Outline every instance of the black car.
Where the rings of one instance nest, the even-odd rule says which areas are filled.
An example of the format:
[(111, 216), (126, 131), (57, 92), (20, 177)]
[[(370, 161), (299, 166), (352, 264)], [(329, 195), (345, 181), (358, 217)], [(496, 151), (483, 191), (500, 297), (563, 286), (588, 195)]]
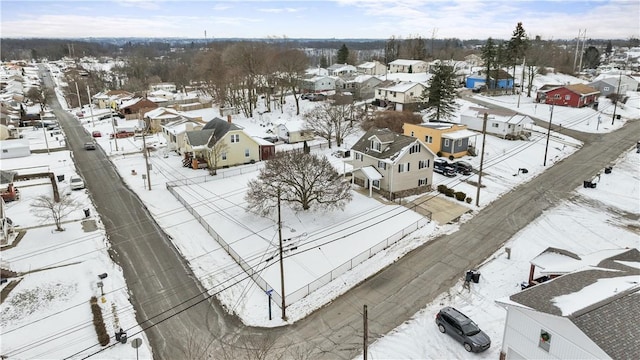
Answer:
[(441, 174), (448, 177), (455, 177), (456, 175), (456, 171), (454, 167), (445, 160), (441, 159), (437, 159), (435, 160), (434, 161), (434, 172)]
[(480, 329), (477, 324), (465, 315), (453, 307), (445, 307), (440, 310), (436, 316), (436, 323), (440, 332), (449, 334), (453, 338), (462, 343), (466, 351), (471, 352), (481, 352), (486, 350), (490, 347), (491, 343), (489, 336)]
[(473, 166), (469, 163), (464, 161), (457, 161), (452, 164), (453, 168), (454, 167), (455, 171), (464, 175), (469, 175), (471, 174), (473, 170)]

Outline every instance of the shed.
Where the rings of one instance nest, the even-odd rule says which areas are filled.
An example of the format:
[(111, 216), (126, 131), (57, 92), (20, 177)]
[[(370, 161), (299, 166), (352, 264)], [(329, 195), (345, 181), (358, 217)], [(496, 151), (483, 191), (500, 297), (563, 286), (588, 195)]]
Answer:
[(0, 141), (0, 147), (2, 150), (0, 154), (0, 159), (7, 159), (12, 158), (25, 157), (30, 156), (31, 152), (28, 139), (12, 139), (10, 140), (4, 140)]

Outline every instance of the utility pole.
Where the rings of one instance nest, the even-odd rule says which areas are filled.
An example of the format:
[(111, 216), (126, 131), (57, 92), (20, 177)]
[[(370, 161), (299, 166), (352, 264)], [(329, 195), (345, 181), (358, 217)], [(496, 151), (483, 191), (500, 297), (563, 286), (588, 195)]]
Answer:
[(616, 115), (617, 105), (619, 96), (619, 92), (621, 81), (621, 71), (620, 71), (618, 84), (617, 87), (616, 92), (616, 96), (614, 102), (614, 109), (612, 119), (612, 124), (613, 126), (614, 122)]
[(43, 119), (42, 119), (44, 115), (44, 111), (42, 110), (41, 109), (40, 116), (40, 125), (42, 126), (43, 130), (43, 132), (47, 149), (47, 154), (50, 155), (50, 150), (49, 148), (47, 135), (46, 128), (45, 124)]
[(89, 86), (87, 84), (87, 92), (89, 100), (89, 105), (90, 109), (91, 119), (92, 127), (94, 127), (94, 117), (92, 107), (91, 95), (90, 94)]
[(82, 107), (81, 100), (79, 91), (77, 82), (75, 82), (76, 93), (78, 100), (79, 108), (81, 111)]
[(363, 324), (364, 328), (363, 335), (363, 360), (367, 360), (368, 356), (367, 357), (368, 349), (368, 312), (366, 303), (363, 307)]
[[(148, 190), (151, 190), (151, 185), (149, 169), (148, 154), (148, 150), (146, 146), (145, 133), (145, 131), (143, 131), (143, 152), (145, 160), (146, 168), (146, 174), (148, 185)], [(115, 133), (114, 135), (114, 140), (115, 138)]]
[(282, 225), (281, 222), (281, 190), (282, 189), (278, 188), (278, 198), (277, 202), (278, 212), (278, 226), (279, 246), (279, 250), (281, 283), (281, 296), (282, 302), (281, 306), (282, 312), (282, 320), (287, 321), (286, 311), (285, 292), (284, 276), (283, 253)]
[(546, 164), (548, 149), (550, 137), (550, 133), (552, 121), (553, 111), (555, 103), (555, 99), (553, 99), (548, 127), (547, 137), (546, 142), (545, 152), (544, 157), (543, 166), (546, 166)]
[(582, 45), (580, 52), (580, 59), (578, 71), (579, 73), (582, 69), (582, 62), (584, 53), (584, 49), (586, 40), (586, 29), (585, 29), (583, 34), (583, 38)]
[(488, 113), (486, 112), (485, 111), (483, 118), (483, 135), (482, 148), (478, 178), (477, 190), (476, 199), (476, 206), (479, 206), (480, 191), (481, 185), (481, 180), (483, 167), (484, 155), (485, 151), (486, 129), (488, 117)]
[[(115, 145), (115, 150), (118, 151), (117, 136), (117, 134), (114, 122), (113, 113), (111, 109), (111, 121), (113, 132), (113, 137)], [(143, 137), (143, 143), (144, 141), (144, 135)]]

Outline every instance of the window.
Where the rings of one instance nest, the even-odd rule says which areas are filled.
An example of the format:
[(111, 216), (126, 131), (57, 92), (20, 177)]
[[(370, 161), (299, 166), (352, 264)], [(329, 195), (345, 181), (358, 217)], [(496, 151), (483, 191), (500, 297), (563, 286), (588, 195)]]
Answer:
[(419, 163), (419, 169), (428, 168), (430, 164), (430, 160), (420, 160)]
[(608, 86), (604, 86), (606, 87), (603, 87), (603, 91), (609, 91), (609, 87)]
[(227, 160), (227, 154), (226, 152), (222, 152), (221, 155), (221, 160)]
[(373, 180), (372, 183), (372, 187), (378, 189), (380, 189), (380, 180)]
[(250, 157), (250, 149), (245, 149), (245, 157)]
[(539, 347), (548, 352), (549, 352), (551, 341), (552, 335), (548, 332), (546, 330), (542, 329), (540, 332), (539, 343)]
[(238, 143), (239, 141), (239, 134), (232, 134), (231, 137), (231, 143)]
[(571, 99), (571, 95), (567, 94), (566, 96), (565, 94), (565, 100), (570, 100)]
[(419, 179), (418, 182), (418, 186), (423, 186), (427, 185), (428, 181), (427, 183), (427, 178), (423, 178), (425, 179)]
[(494, 128), (498, 128), (499, 126), (499, 124), (497, 123), (492, 123), (492, 127)]
[(414, 137), (414, 133), (415, 132), (411, 131), (410, 136), (413, 137)]
[(378, 161), (378, 168), (385, 169), (386, 171), (386, 163), (382, 161)]
[(415, 153), (420, 152), (420, 144), (416, 143), (410, 147), (409, 152), (411, 154)]
[(425, 138), (425, 142), (429, 144), (431, 144), (433, 141), (433, 137), (428, 135), (426, 135)]
[(381, 143), (376, 141), (372, 140), (370, 144), (370, 148), (373, 150), (380, 152), (381, 148)]
[(462, 140), (460, 139), (458, 140), (457, 141), (457, 146), (460, 147), (462, 146)]
[(449, 147), (449, 139), (445, 139), (444, 141), (444, 145), (445, 147)]
[(362, 161), (363, 159), (363, 155), (361, 153), (357, 153), (357, 151), (354, 156), (355, 156), (355, 160), (359, 160)]
[(560, 99), (561, 95), (560, 97), (560, 94), (554, 94), (554, 99)]
[(407, 164), (398, 164), (398, 173), (406, 172), (410, 171), (410, 163), (405, 163)]

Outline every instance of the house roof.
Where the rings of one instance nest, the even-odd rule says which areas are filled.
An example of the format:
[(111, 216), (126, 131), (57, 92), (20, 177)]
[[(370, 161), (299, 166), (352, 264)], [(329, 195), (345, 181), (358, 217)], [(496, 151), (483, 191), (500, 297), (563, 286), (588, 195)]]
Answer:
[(188, 131), (185, 133), (189, 144), (193, 147), (202, 146), (207, 145), (211, 136), (215, 131), (212, 129), (204, 129), (200, 130)]
[[(419, 141), (415, 138), (399, 134), (387, 129), (379, 129), (373, 128), (368, 131), (355, 143), (351, 149), (378, 159), (385, 159), (394, 162), (405, 148)], [(371, 138), (376, 137), (382, 144), (388, 144), (381, 152), (371, 149), (370, 146)]]
[(374, 167), (372, 166), (368, 166), (358, 169), (370, 180), (379, 180), (383, 178), (382, 174)]
[(162, 107), (160, 107), (149, 111), (144, 114), (144, 117), (149, 117), (147, 118), (153, 119), (174, 118), (180, 115), (180, 114), (181, 113), (174, 109)]
[(398, 59), (388, 63), (390, 64), (404, 66), (409, 66), (419, 64), (426, 64), (426, 62), (421, 60), (414, 60), (402, 59)]
[(414, 82), (401, 82), (395, 84), (388, 87), (378, 87), (379, 90), (393, 91), (396, 92), (403, 93), (419, 85), (422, 86), (422, 84)]
[(473, 131), (467, 129), (463, 129), (442, 134), (442, 138), (454, 140), (469, 138), (474, 136), (478, 136), (479, 134)]
[(596, 94), (600, 93), (598, 90), (590, 86), (583, 84), (575, 84), (571, 85), (568, 85), (564, 86), (565, 89), (583, 96)]
[[(638, 282), (640, 275), (640, 252), (637, 248), (608, 250), (583, 256), (582, 267), (575, 265), (573, 256), (569, 256), (571, 265), (577, 270), (532, 287), (515, 294), (509, 298), (512, 302), (545, 313), (565, 317), (571, 321), (604, 351), (613, 358), (627, 358), (629, 354), (636, 354), (640, 353), (640, 289)], [(544, 253), (556, 252), (548, 249)]]
[(489, 77), (493, 79), (499, 80), (504, 79), (513, 79), (513, 77), (507, 72), (501, 69), (495, 69), (489, 71)]
[(211, 141), (206, 145), (211, 146), (220, 139), (224, 137), (229, 131), (241, 130), (242, 128), (237, 125), (216, 117), (210, 121), (203, 127), (202, 131), (209, 130), (213, 130), (212, 135), (214, 135), (210, 137)]
[(13, 182), (14, 180), (15, 175), (17, 175), (17, 172), (13, 171), (10, 171), (0, 170), (0, 184), (9, 184)]

